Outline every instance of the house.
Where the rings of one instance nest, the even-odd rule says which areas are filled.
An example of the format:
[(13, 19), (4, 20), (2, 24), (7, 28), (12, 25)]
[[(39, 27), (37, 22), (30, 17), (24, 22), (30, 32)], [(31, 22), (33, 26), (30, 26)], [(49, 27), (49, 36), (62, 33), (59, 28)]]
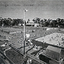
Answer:
[(57, 47), (51, 46), (49, 45), (46, 49), (46, 50), (42, 52), (39, 56), (39, 59), (47, 63), (52, 64), (64, 64), (63, 58), (61, 53), (62, 49)]
[(61, 48), (54, 47), (52, 46), (48, 46), (46, 49), (46, 55), (51, 58), (56, 60), (59, 61), (61, 57)]
[(29, 21), (31, 22), (26, 23), (26, 26), (34, 26), (34, 22), (33, 21)]

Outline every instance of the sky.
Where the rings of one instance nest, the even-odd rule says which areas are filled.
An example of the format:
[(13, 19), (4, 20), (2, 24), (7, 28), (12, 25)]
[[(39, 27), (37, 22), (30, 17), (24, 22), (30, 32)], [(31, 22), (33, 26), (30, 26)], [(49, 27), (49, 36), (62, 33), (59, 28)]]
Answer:
[(28, 19), (32, 20), (32, 19), (37, 17), (43, 19), (45, 18), (48, 19), (50, 18), (51, 19), (63, 18), (64, 20), (64, 0), (0, 0), (0, 17), (7, 18), (19, 18), (24, 19), (24, 10), (27, 9), (28, 10), (25, 14), (25, 19), (27, 20)]

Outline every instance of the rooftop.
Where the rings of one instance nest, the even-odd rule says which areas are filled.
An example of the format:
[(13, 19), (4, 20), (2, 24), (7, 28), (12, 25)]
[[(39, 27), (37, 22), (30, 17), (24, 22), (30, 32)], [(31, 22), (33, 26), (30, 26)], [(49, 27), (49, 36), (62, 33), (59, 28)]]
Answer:
[(48, 46), (47, 49), (48, 49), (55, 52), (60, 53), (61, 53), (61, 48), (54, 47), (52, 46)]
[(52, 45), (63, 47), (64, 47), (64, 34), (62, 33), (52, 33), (52, 34), (44, 36), (45, 37), (41, 37), (34, 40), (44, 43), (46, 43)]

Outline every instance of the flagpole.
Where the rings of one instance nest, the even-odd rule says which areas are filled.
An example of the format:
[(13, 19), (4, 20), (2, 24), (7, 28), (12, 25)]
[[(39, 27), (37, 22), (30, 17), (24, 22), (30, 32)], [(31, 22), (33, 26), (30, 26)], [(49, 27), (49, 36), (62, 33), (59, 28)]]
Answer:
[(26, 36), (25, 32), (26, 32), (25, 28), (26, 30), (25, 25), (25, 15), (28, 10), (25, 9), (24, 11), (24, 55), (25, 53), (25, 43), (26, 37), (25, 36)]
[(24, 55), (25, 53), (25, 9), (24, 11)]

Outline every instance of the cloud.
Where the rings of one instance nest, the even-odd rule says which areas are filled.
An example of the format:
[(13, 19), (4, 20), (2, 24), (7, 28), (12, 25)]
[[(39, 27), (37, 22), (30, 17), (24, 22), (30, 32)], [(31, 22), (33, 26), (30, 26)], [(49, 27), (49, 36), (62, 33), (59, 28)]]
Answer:
[(0, 6), (47, 6), (45, 5), (50, 6), (64, 6), (64, 1), (62, 0), (0, 0)]

